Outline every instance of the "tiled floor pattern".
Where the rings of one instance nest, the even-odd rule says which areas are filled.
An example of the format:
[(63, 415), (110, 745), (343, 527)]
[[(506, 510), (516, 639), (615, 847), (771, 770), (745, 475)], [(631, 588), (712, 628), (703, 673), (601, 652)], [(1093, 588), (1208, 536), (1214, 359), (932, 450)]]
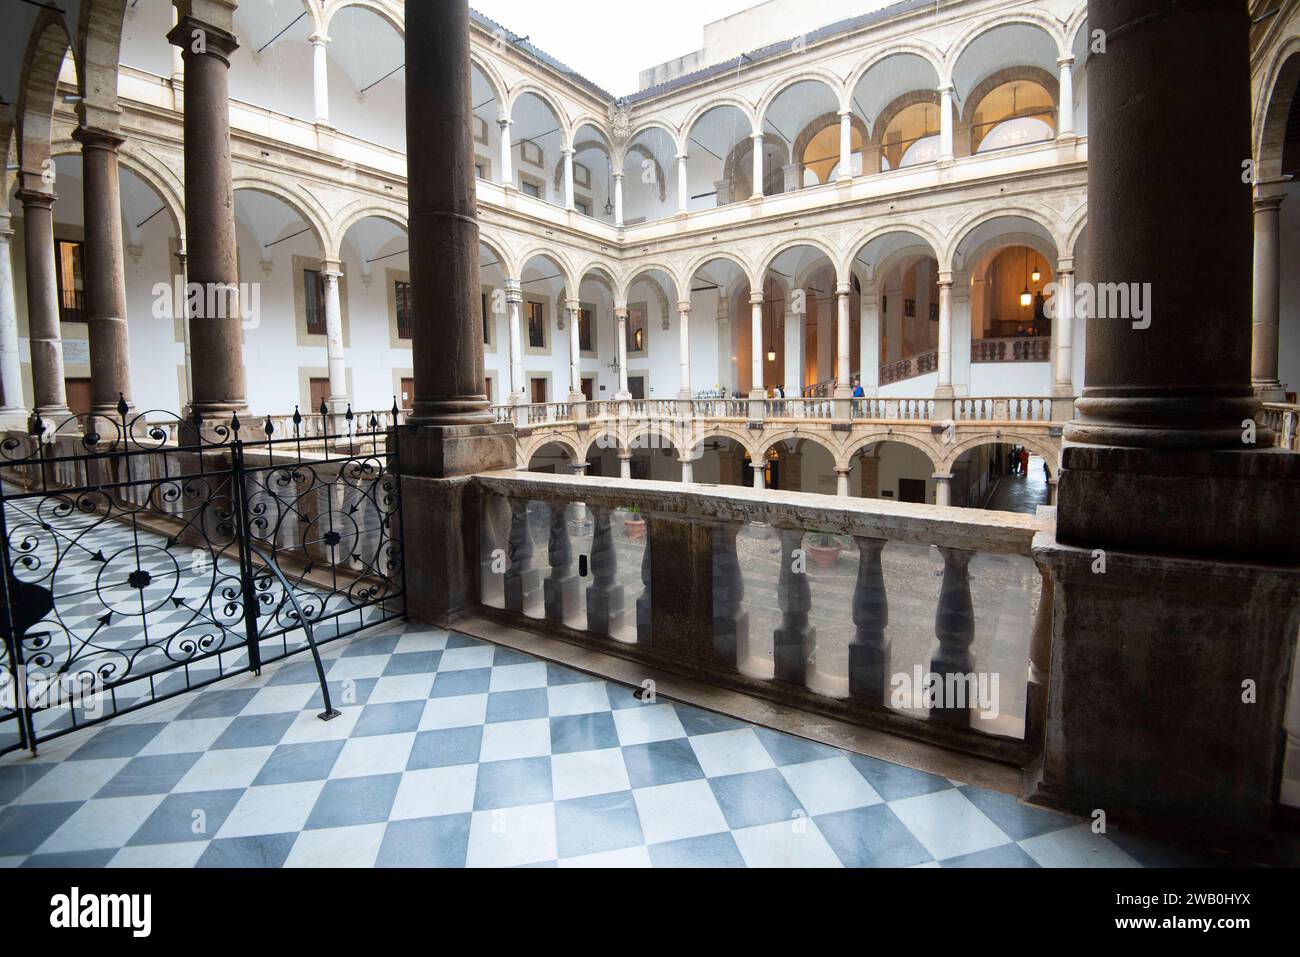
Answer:
[(319, 693), (310, 659), (293, 660), (60, 739), (33, 758), (15, 753), (0, 760), (0, 865), (7, 866), (758, 866), (1123, 867), (1190, 863), (1183, 855), (1130, 838), (1094, 835), (1086, 822), (1018, 804), (1012, 797), (812, 742), (668, 700), (643, 703), (628, 688), (470, 638), (413, 625), (391, 625), (326, 649), (331, 688), (344, 713), (332, 722), (318, 720)]

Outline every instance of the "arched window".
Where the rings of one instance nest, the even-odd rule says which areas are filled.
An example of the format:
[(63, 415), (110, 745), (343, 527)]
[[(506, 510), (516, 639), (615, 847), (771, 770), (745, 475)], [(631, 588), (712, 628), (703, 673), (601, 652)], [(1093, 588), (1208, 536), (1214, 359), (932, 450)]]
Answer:
[[(838, 120), (828, 124), (810, 138), (800, 159), (804, 170), (804, 186), (813, 186), (828, 183), (838, 176), (840, 157), (840, 124)], [(856, 167), (860, 167), (860, 154), (863, 148), (863, 137), (856, 123), (851, 130), (851, 151)], [(855, 175), (861, 172), (860, 168), (856, 168), (852, 171)]]
[(1051, 94), (1041, 84), (1028, 80), (1015, 80), (997, 86), (981, 100), (972, 117), (972, 151), (978, 153), (1052, 139), (1055, 135), (1056, 117), (1055, 104)]
[(881, 137), (882, 155), (882, 170), (889, 170), (937, 160), (939, 155), (939, 139), (940, 125), (939, 106), (933, 103), (922, 102), (910, 105), (898, 112), (889, 123)]

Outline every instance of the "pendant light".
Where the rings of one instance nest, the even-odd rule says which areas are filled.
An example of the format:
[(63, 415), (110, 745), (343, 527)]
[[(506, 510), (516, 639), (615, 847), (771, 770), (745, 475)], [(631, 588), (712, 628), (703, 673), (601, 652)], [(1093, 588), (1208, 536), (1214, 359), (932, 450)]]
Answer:
[(1026, 282), (1025, 287), (1020, 297), (1020, 302), (1021, 306), (1027, 308), (1032, 306), (1033, 298), (1029, 288), (1028, 271), (1028, 248), (1026, 247), (1025, 263), (1026, 265)]
[(1036, 284), (1040, 282), (1042, 277), (1042, 274), (1037, 262), (1035, 254), (1035, 264), (1031, 276), (1032, 282)]
[(612, 160), (607, 155), (607, 201), (604, 208), (606, 216), (612, 216), (614, 212), (613, 196), (614, 182), (612, 175)]
[(771, 332), (769, 336), (769, 346), (766, 354), (768, 362), (773, 363), (776, 361), (776, 352), (774, 347), (775, 339), (775, 322), (773, 319)]

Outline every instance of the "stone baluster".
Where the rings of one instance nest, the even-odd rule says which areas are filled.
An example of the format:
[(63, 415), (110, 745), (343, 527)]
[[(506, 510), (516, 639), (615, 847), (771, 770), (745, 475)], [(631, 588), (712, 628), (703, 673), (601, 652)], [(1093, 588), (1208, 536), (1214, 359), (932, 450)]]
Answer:
[(1028, 673), (1025, 738), (1026, 744), (1035, 749), (1042, 748), (1045, 729), (1052, 635), (1053, 605), (1053, 589), (1050, 567), (1044, 563), (1036, 562), (1041, 578), (1040, 595), (1032, 626)]
[(713, 629), (713, 650), (715, 659), (720, 663), (733, 667), (748, 657), (749, 617), (743, 606), (744, 586), (735, 542), (741, 525), (733, 522), (720, 522), (713, 528), (712, 579), (714, 598)]
[(548, 557), (551, 572), (544, 582), (544, 595), (545, 615), (547, 620), (562, 624), (568, 622), (577, 613), (579, 605), (579, 578), (573, 568), (573, 557), (568, 525), (568, 506), (563, 503), (551, 503), (550, 508), (550, 531)]
[(647, 515), (646, 519), (647, 525), (644, 551), (641, 566), (642, 593), (636, 600), (636, 617), (637, 639), (639, 644), (648, 646), (652, 640), (652, 551), (654, 523)]
[(509, 564), (505, 578), (505, 608), (511, 612), (524, 613), (534, 600), (540, 584), (540, 571), (531, 567), (533, 549), (528, 520), (528, 499), (510, 499), (511, 518), (509, 537)]
[(966, 677), (973, 674), (973, 659), (970, 648), (974, 640), (974, 614), (970, 589), (969, 564), (975, 553), (969, 550), (940, 547), (944, 562), (944, 571), (935, 624), (938, 646), (930, 662), (931, 680), (935, 682), (930, 710), (930, 719), (967, 727), (970, 721), (973, 686)]
[(614, 545), (610, 519), (610, 509), (606, 506), (591, 506), (594, 521), (591, 564), (593, 581), (586, 591), (587, 614), (587, 630), (596, 634), (610, 635), (622, 628), (625, 614), (623, 586), (617, 583), (617, 557)]
[(849, 644), (849, 693), (851, 698), (875, 705), (883, 705), (888, 701), (890, 683), (889, 678), (891, 643), (886, 635), (888, 620), (888, 605), (881, 556), (887, 541), (879, 539), (856, 538), (860, 559), (852, 606), (852, 616), (856, 631)]
[(806, 557), (803, 553), (804, 532), (800, 529), (778, 529), (781, 545), (781, 565), (778, 582), (778, 598), (782, 616), (782, 623), (774, 632), (773, 653), (776, 679), (803, 686), (815, 651), (816, 631), (809, 621), (811, 606), (811, 591), (805, 567)]

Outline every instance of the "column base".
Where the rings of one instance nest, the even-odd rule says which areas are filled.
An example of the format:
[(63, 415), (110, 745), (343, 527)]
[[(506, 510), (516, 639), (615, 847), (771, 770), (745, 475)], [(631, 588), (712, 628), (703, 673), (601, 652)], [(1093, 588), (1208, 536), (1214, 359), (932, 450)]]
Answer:
[(1057, 537), (1062, 544), (1092, 548), (1198, 556), (1219, 560), (1260, 560), (1281, 564), (1300, 564), (1300, 538), (1289, 523), (1278, 519), (1300, 513), (1300, 457), (1281, 450), (1205, 451), (1189, 452), (1066, 444), (1059, 473)]
[(575, 574), (571, 572), (560, 577), (550, 576), (543, 582), (545, 615), (548, 621), (564, 624), (572, 620), (580, 609), (580, 578)]
[(1286, 389), (1278, 380), (1264, 381), (1257, 380), (1253, 384), (1254, 392), (1259, 401), (1266, 403), (1286, 403)]
[[(1205, 841), (1207, 833), (1232, 836), (1266, 833), (1271, 827), (1282, 771), (1281, 739), (1300, 598), (1300, 568), (1154, 554), (1152, 549), (1107, 552), (1103, 574), (1093, 547), (1062, 545), (1050, 531), (1034, 538), (1034, 560), (1051, 571), (1054, 615), (1047, 716), (1042, 755), (1025, 775), (1025, 798), (1089, 816), (1101, 808), (1110, 822), (1123, 821), (1186, 833)], [(1277, 558), (1265, 546), (1257, 554)]]

